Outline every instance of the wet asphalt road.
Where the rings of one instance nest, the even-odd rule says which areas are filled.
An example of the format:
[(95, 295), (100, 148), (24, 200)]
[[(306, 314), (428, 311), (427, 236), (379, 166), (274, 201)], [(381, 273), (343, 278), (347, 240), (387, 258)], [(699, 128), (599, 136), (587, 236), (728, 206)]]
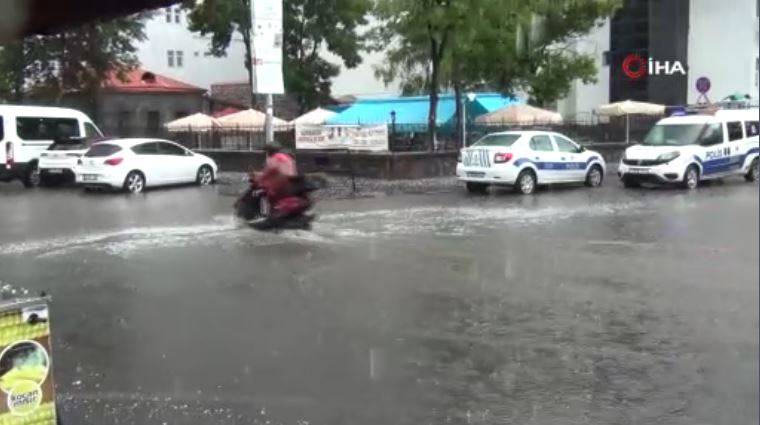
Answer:
[(0, 185), (0, 280), (20, 288), (52, 293), (55, 374), (64, 424), (566, 424), (752, 424), (758, 418), (758, 187), (736, 179), (688, 193), (677, 190), (624, 190), (613, 180), (596, 190), (577, 188), (551, 190), (527, 197), (502, 192), (489, 197), (470, 197), (461, 192), (323, 201), (314, 231), (264, 235), (240, 226), (230, 215), (231, 198), (224, 187), (158, 190), (139, 196), (84, 194), (72, 189), (26, 191), (15, 185)]

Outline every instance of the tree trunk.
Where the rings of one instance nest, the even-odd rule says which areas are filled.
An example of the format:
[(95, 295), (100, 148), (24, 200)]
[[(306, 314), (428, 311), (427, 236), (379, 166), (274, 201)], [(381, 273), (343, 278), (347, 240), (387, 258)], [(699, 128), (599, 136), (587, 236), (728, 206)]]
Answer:
[(16, 67), (14, 74), (12, 100), (17, 104), (22, 104), (24, 99), (24, 86), (26, 74), (26, 51), (25, 40), (18, 41), (17, 57), (14, 60)]
[(243, 30), (241, 29), (246, 53), (245, 64), (246, 68), (248, 72), (248, 83), (251, 91), (250, 96), (251, 96), (250, 107), (254, 109), (256, 102), (255, 96), (253, 93), (254, 87), (253, 66), (254, 66), (253, 62), (251, 40), (251, 35), (249, 31)]
[(428, 151), (434, 150), (436, 138), (437, 113), (437, 109), (439, 98), (438, 94), (439, 86), (439, 73), (440, 59), (438, 53), (438, 44), (433, 37), (430, 38), (431, 46), (431, 64), (432, 66), (429, 89), (429, 103), (428, 126)]
[(455, 115), (456, 129), (455, 133), (457, 137), (456, 143), (455, 145), (457, 149), (461, 148), (465, 146), (466, 135), (464, 131), (463, 124), (466, 118), (464, 115), (464, 111), (462, 107), (462, 100), (461, 85), (458, 79), (454, 79), (455, 107)]

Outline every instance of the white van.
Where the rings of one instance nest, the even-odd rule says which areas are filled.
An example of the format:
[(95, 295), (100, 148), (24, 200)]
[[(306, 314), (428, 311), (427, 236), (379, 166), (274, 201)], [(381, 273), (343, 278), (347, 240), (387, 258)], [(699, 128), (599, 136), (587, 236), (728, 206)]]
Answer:
[(19, 178), (26, 187), (34, 187), (40, 183), (39, 157), (54, 141), (69, 138), (99, 136), (101, 132), (87, 115), (77, 110), (53, 107), (7, 105), (0, 105), (0, 182), (6, 182)]
[(760, 150), (760, 110), (756, 108), (740, 110), (720, 110), (711, 115), (707, 114), (675, 116), (662, 119), (652, 128), (642, 143), (627, 148), (618, 168), (618, 174), (625, 187), (636, 187), (643, 183), (667, 184), (672, 183), (679, 184), (688, 189), (696, 188), (700, 181), (734, 175), (743, 175), (747, 181), (753, 182), (758, 180), (758, 154)]

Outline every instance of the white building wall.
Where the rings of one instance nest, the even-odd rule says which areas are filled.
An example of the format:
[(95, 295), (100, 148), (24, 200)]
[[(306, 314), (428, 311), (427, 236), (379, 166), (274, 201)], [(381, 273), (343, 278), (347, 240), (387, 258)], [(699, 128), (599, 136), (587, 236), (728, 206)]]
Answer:
[[(248, 81), (248, 74), (244, 65), (245, 47), (240, 36), (234, 36), (227, 50), (227, 56), (219, 58), (207, 54), (210, 44), (209, 37), (203, 37), (188, 30), (186, 13), (178, 7), (163, 9), (158, 9), (145, 25), (146, 40), (137, 44), (137, 55), (143, 69), (167, 76), (184, 82), (208, 89), (212, 83)], [(173, 67), (169, 65), (168, 51), (182, 52), (182, 65), (178, 64), (175, 55)], [(171, 10), (171, 22), (167, 22), (167, 10)]]
[(711, 0), (690, 0), (690, 25), (688, 43), (688, 103), (695, 103), (699, 95), (695, 87), (696, 80), (703, 76), (708, 77), (712, 84), (708, 96), (711, 101), (718, 101), (729, 95), (737, 92), (750, 95), (757, 98), (759, 88), (757, 70), (758, 46), (758, 0), (730, 0), (730, 2)]
[(591, 120), (593, 111), (600, 105), (608, 103), (609, 95), (609, 85), (610, 77), (609, 66), (604, 64), (603, 59), (604, 52), (610, 50), (610, 22), (607, 18), (600, 26), (595, 28), (587, 35), (575, 41), (575, 49), (578, 53), (590, 55), (594, 58), (597, 69), (597, 82), (592, 84), (585, 84), (578, 80), (572, 83), (568, 96), (558, 102), (558, 110), (567, 120)]

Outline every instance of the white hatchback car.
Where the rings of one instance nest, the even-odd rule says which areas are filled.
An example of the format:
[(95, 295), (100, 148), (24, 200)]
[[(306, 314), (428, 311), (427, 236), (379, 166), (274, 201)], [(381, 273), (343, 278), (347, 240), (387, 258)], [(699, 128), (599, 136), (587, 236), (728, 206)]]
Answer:
[(95, 144), (86, 152), (75, 169), (76, 183), (87, 188), (98, 187), (121, 189), (133, 193), (140, 193), (147, 187), (187, 183), (196, 183), (200, 185), (209, 185), (213, 183), (218, 169), (216, 164), (211, 158), (191, 151), (173, 142), (153, 139), (114, 139)]
[(560, 183), (584, 183), (592, 188), (601, 185), (606, 171), (606, 165), (602, 155), (594, 151), (588, 150), (560, 134), (546, 131), (509, 131), (486, 135), (471, 146), (461, 151), (456, 171), (459, 180), (465, 182), (468, 192), (483, 192), (491, 185), (511, 185), (524, 194), (531, 194), (538, 185)]

